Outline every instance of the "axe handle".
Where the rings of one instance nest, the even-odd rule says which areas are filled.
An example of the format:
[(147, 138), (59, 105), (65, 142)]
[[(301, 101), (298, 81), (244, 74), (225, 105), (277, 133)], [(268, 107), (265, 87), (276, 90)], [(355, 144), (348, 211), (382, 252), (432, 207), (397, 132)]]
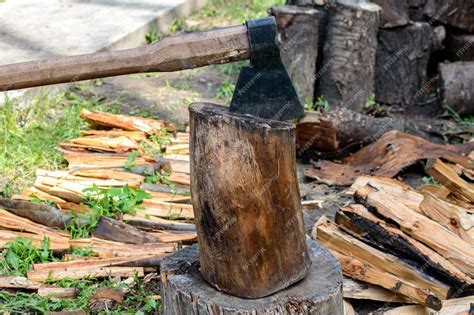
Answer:
[(83, 80), (113, 76), (146, 72), (167, 72), (194, 68), (214, 64), (219, 64), (242, 60), (250, 58), (250, 47), (246, 26), (237, 26), (196, 33), (191, 33), (165, 38), (156, 44), (141, 48), (110, 52), (104, 52), (20, 63), (0, 66), (0, 91), (4, 91), (52, 84), (73, 82)]

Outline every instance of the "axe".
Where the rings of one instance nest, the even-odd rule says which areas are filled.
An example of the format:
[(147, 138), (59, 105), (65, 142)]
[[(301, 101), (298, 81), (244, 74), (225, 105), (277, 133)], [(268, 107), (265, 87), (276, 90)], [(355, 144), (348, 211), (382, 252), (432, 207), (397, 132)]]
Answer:
[(297, 96), (288, 74), (281, 60), (277, 37), (276, 23), (273, 17), (246, 21), (245, 25), (223, 28), (201, 32), (184, 34), (165, 38), (156, 44), (145, 47), (119, 51), (97, 53), (26, 62), (0, 66), (0, 91), (5, 91), (40, 86), (121, 75), (150, 72), (167, 72), (250, 59), (250, 64), (241, 69), (230, 106), (230, 111), (275, 120), (291, 120), (304, 116), (304, 109)]

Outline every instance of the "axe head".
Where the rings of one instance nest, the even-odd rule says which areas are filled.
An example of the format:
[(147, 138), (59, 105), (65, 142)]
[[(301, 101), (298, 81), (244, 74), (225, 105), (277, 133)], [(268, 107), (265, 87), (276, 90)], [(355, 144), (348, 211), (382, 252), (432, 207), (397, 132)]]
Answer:
[(250, 58), (250, 65), (246, 66), (241, 69), (231, 103), (229, 111), (256, 116), (262, 118), (277, 120), (290, 120), (300, 118), (304, 116), (304, 108), (299, 100), (294, 87), (290, 79), (286, 69), (281, 60), (277, 37), (276, 23), (274, 17), (246, 21), (249, 39), (251, 55)]

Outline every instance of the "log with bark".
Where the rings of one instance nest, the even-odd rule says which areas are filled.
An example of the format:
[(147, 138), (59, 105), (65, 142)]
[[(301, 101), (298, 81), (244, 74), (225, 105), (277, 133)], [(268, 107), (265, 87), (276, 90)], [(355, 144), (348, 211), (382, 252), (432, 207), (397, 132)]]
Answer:
[(374, 248), (343, 232), (333, 223), (329, 222), (325, 217), (321, 217), (315, 225), (313, 232), (313, 237), (319, 241), (331, 251), (340, 262), (344, 274), (355, 279), (381, 286), (398, 294), (401, 294), (420, 304), (436, 309), (441, 308), (441, 300), (448, 297), (449, 287), (437, 280), (430, 278), (421, 272), (415, 269), (395, 256), (383, 252)]
[(200, 264), (197, 246), (190, 246), (164, 259), (160, 266), (163, 297), (163, 315), (187, 314), (191, 315), (232, 314), (248, 315), (255, 314), (266, 314), (270, 315), (285, 314), (343, 314), (342, 285), (342, 278), (340, 272), (340, 266), (334, 258), (325, 248), (310, 239), (308, 245), (312, 264), (309, 274), (301, 281), (285, 289), (270, 296), (256, 299), (244, 299), (226, 294), (217, 290), (204, 281), (199, 271)]
[(415, 211), (401, 204), (397, 203), (397, 199), (394, 198), (381, 191), (369, 186), (366, 186), (356, 191), (355, 198), (359, 203), (363, 204), (372, 211), (385, 218), (389, 218), (398, 225), (402, 231), (429, 247), (440, 254), (460, 270), (471, 278), (474, 277), (474, 244), (466, 242), (457, 235), (448, 230), (438, 223)]
[(455, 111), (460, 115), (474, 115), (474, 62), (454, 62), (452, 63), (443, 63), (439, 64), (439, 87), (440, 97), (443, 105), (450, 108)]
[(375, 142), (352, 155), (344, 159), (339, 163), (323, 160), (317, 162), (313, 162), (313, 166), (306, 166), (304, 175), (330, 185), (351, 185), (357, 177), (361, 175), (372, 175), (386, 177), (394, 177), (405, 168), (416, 163), (420, 160), (434, 158), (442, 158), (459, 164), (465, 167), (472, 167), (473, 161), (466, 156), (474, 149), (474, 142), (458, 145), (442, 145), (431, 143), (421, 138), (397, 131), (389, 131)]
[(304, 278), (310, 270), (311, 263), (305, 239), (304, 230), (296, 172), (296, 160), (294, 147), (295, 127), (289, 123), (262, 119), (255, 117), (229, 112), (227, 108), (211, 104), (197, 103), (190, 106), (191, 138), (191, 190), (200, 250), (201, 272), (205, 280), (220, 290), (239, 297), (255, 298), (270, 295)]
[(383, 29), (403, 26), (409, 24), (408, 7), (408, 0), (375, 0), (371, 1), (377, 4), (381, 7), (380, 22), (379, 27)]
[(127, 244), (138, 244), (153, 243), (157, 242), (157, 239), (151, 235), (137, 228), (127, 224), (113, 219), (102, 216), (97, 223), (97, 224), (92, 233), (92, 235), (102, 238)]
[[(394, 105), (398, 105), (409, 111), (414, 110), (415, 105), (426, 102), (430, 93), (427, 86), (428, 78), (427, 70), (430, 56), (436, 47), (436, 37), (432, 27), (429, 23), (417, 22), (413, 24), (399, 28), (380, 30), (378, 34), (378, 40), (375, 73), (375, 98), (377, 102)], [(400, 87), (400, 82), (404, 83)]]
[(326, 67), (325, 71), (321, 75), (318, 88), (316, 94), (325, 98), (331, 106), (340, 106), (350, 108), (361, 112), (365, 103), (374, 91), (375, 60), (380, 9), (378, 5), (368, 2), (359, 3), (333, 2), (329, 8), (326, 36), (324, 45), (322, 65)]
[(336, 214), (336, 222), (348, 232), (352, 235), (369, 244), (373, 247), (385, 252), (401, 258), (431, 277), (435, 278), (444, 283), (449, 284), (453, 292), (461, 293), (463, 291), (468, 291), (474, 284), (474, 280), (462, 272), (455, 266), (439, 254), (423, 244), (411, 238), (399, 230), (390, 226), (385, 222), (369, 212), (363, 205), (356, 204), (341, 208)]
[(319, 27), (325, 14), (322, 9), (311, 7), (305, 7), (290, 5), (276, 6), (270, 9), (270, 14), (275, 16), (281, 41), (281, 57), (284, 64), (296, 89), (299, 98), (301, 102), (312, 101), (314, 96), (315, 83), (316, 79), (316, 64), (318, 53), (318, 44), (320, 31)]

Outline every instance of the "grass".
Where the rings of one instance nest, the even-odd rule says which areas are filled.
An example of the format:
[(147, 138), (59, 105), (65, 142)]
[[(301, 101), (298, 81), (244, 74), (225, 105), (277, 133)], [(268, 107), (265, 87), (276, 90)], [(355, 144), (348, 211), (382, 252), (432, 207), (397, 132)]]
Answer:
[(82, 108), (91, 109), (111, 110), (117, 107), (116, 101), (110, 102), (90, 92), (87, 84), (79, 85), (64, 93), (59, 94), (53, 97), (44, 95), (34, 99), (26, 105), (21, 106), (13, 101), (6, 99), (4, 103), (0, 108), (0, 146), (2, 150), (0, 156), (0, 174), (10, 186), (7, 192), (8, 194), (17, 193), (33, 182), (36, 168), (44, 168), (53, 170), (62, 169), (66, 165), (61, 153), (57, 149), (57, 144), (80, 135), (80, 130), (87, 128), (86, 122), (78, 116)]

